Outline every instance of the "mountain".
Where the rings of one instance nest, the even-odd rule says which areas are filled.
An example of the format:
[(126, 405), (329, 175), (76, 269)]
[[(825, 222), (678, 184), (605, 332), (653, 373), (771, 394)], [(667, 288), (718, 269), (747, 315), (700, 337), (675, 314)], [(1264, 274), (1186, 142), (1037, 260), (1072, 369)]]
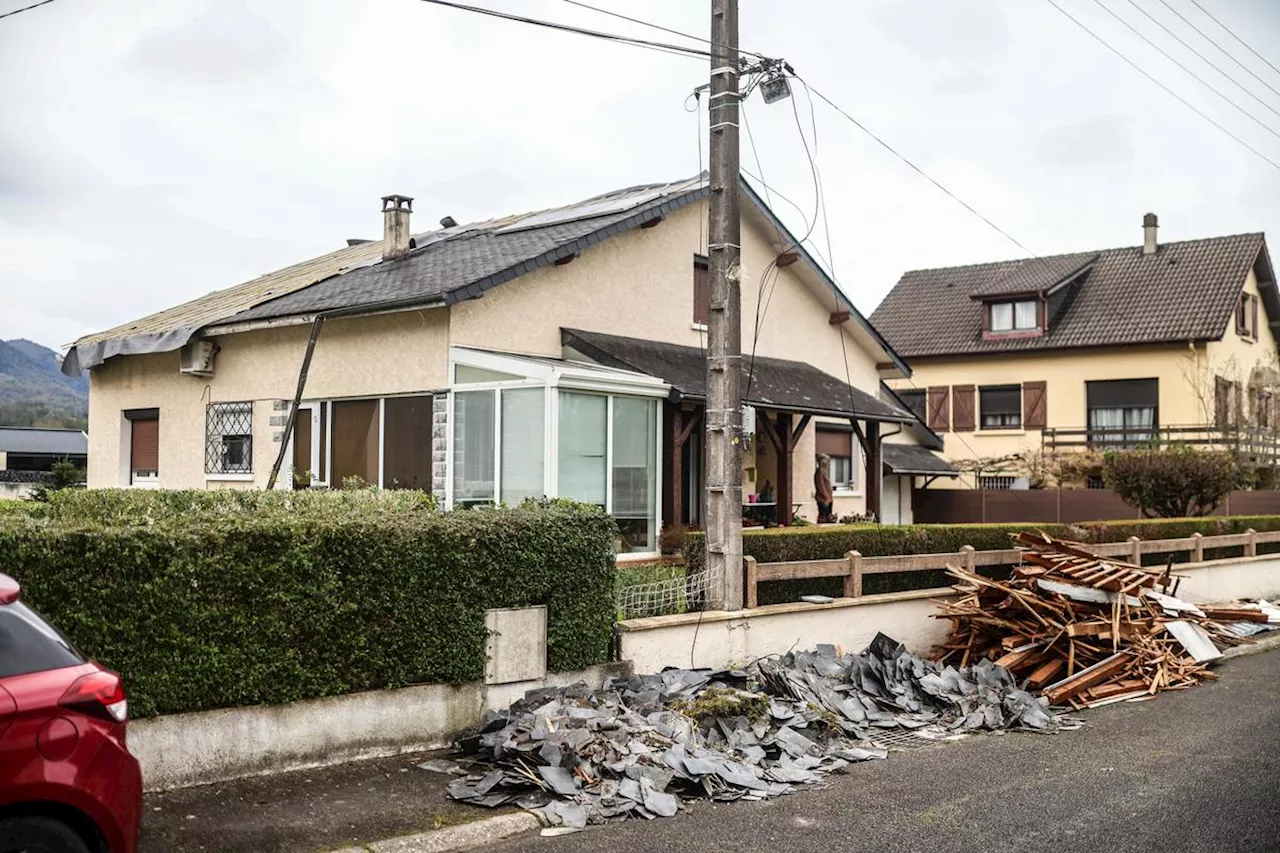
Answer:
[(83, 426), (87, 412), (88, 394), (88, 376), (72, 378), (62, 375), (54, 351), (37, 343), (23, 339), (0, 341), (0, 425), (33, 426)]

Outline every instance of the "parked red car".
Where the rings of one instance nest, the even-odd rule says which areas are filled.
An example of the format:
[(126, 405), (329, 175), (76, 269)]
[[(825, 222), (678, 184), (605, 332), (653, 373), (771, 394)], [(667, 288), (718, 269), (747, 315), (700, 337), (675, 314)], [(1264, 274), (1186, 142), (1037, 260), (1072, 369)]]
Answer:
[(19, 601), (19, 584), (0, 573), (0, 853), (136, 853), (141, 812), (141, 775), (138, 763), (126, 748), (127, 700), (119, 676), (82, 657), (63, 636)]

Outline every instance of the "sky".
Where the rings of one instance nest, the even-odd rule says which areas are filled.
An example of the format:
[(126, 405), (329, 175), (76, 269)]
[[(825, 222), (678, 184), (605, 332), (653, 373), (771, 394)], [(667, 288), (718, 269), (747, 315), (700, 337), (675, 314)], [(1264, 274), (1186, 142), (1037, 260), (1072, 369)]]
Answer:
[[(615, 188), (690, 176), (707, 157), (706, 112), (691, 112), (690, 93), (708, 77), (708, 62), (493, 19), (413, 0), (61, 0), (0, 21), (0, 339), (26, 337), (56, 348), (94, 332), (381, 232), (380, 196), (396, 192), (415, 197), (414, 231), (449, 215), (461, 222), (567, 203)], [(1142, 214), (1157, 212), (1164, 241), (1280, 228), (1280, 171), (1152, 83), (1042, 0), (741, 0), (741, 45), (790, 62), (799, 76), (1036, 255), (1140, 244)], [(905, 270), (1026, 257), (1025, 252), (799, 85), (792, 100), (766, 105), (757, 93), (744, 104), (754, 146), (743, 136), (742, 163), (789, 201), (772, 195), (776, 210), (798, 235), (816, 218), (811, 241), (860, 310), (869, 314)], [(1280, 73), (1247, 51), (1189, 0), (1055, 0), (1059, 5), (1213, 120), (1280, 165)], [(1200, 4), (1280, 67), (1280, 7), (1265, 0), (1199, 0)], [(664, 41), (681, 39), (557, 0), (472, 0), (504, 11)], [(709, 32), (709, 0), (590, 0), (595, 5), (705, 38)], [(1241, 106), (1229, 105), (1116, 21), (1109, 9)], [(1253, 77), (1174, 15), (1176, 9), (1258, 76)], [(1156, 26), (1163, 22), (1222, 70), (1215, 70)], [(826, 208), (815, 204), (815, 179), (803, 142), (814, 155)], [(31, 0), (0, 0), (1, 14)]]

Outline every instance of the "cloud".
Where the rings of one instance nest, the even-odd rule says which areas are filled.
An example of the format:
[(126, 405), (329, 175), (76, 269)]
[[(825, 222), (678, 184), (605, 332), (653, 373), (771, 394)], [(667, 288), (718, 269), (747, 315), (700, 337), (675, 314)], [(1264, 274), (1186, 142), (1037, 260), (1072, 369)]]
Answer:
[(1038, 158), (1045, 164), (1064, 167), (1108, 166), (1131, 163), (1134, 154), (1128, 118), (1119, 114), (1108, 114), (1093, 117), (1076, 123), (1055, 127), (1041, 135), (1037, 147)]
[(253, 13), (242, 0), (224, 0), (206, 5), (202, 12), (173, 26), (151, 28), (140, 37), (127, 58), (131, 66), (162, 78), (183, 80), (197, 84), (221, 86), (260, 78), (282, 65), (290, 55), (290, 42), (264, 17)]

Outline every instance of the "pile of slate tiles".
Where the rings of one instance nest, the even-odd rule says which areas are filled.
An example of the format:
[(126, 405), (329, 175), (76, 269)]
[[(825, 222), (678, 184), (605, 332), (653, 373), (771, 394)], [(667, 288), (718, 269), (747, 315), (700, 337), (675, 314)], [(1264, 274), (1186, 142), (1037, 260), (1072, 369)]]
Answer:
[(863, 653), (841, 654), (833, 647), (763, 659), (740, 671), (674, 670), (607, 682), (600, 691), (582, 685), (534, 690), (505, 710), (488, 712), (479, 730), (459, 741), (458, 774), (448, 790), (453, 799), (489, 807), (513, 804), (539, 813), (548, 825), (567, 831), (609, 819), (667, 817), (677, 813), (682, 798), (759, 800), (789, 793), (798, 785), (811, 785), (855, 762), (887, 756), (877, 737), (890, 731), (914, 730), (941, 736), (973, 730), (1026, 729), (1052, 733), (1064, 723), (1040, 701), (1017, 688), (1009, 672), (984, 659), (972, 667), (956, 668), (920, 659), (881, 634)]

